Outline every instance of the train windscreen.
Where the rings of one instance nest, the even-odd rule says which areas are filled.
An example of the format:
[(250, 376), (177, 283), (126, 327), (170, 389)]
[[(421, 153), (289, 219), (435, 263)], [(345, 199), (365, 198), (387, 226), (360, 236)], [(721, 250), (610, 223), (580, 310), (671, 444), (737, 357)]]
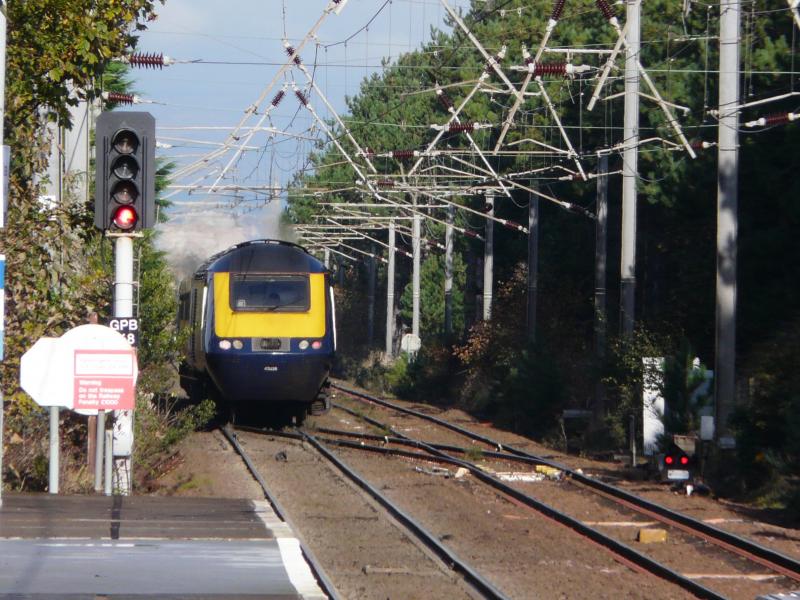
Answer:
[(308, 275), (240, 274), (231, 274), (230, 306), (234, 311), (261, 312), (304, 312), (310, 309), (310, 292)]

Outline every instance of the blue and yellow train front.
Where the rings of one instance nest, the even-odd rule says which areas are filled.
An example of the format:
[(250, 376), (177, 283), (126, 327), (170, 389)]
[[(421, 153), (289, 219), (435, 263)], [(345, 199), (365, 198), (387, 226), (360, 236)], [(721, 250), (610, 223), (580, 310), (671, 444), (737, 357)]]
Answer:
[(224, 398), (235, 404), (273, 402), (310, 403), (315, 400), (331, 369), (335, 347), (332, 299), (326, 273), (240, 273), (216, 272), (211, 275), (207, 312), (209, 322), (205, 332), (207, 371)]

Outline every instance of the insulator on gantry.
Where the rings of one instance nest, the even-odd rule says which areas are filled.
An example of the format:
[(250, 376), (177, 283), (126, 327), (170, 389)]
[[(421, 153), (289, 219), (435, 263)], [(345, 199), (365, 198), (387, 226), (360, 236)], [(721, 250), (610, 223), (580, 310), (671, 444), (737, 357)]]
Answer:
[[(535, 76), (546, 75), (567, 75), (567, 63), (550, 63), (546, 64), (542, 63), (538, 63), (533, 66), (533, 73)], [(530, 62), (529, 64), (529, 71), (530, 69)]]
[(390, 188), (395, 187), (395, 182), (391, 180), (385, 179), (381, 180), (378, 180), (377, 183), (378, 187), (383, 188)]
[(471, 122), (461, 123), (456, 123), (454, 122), (449, 124), (448, 129), (449, 132), (473, 132), (475, 129), (475, 123)]
[[(295, 49), (291, 46), (287, 45), (285, 48), (286, 51), (288, 56), (291, 57), (295, 53)], [(299, 66), (303, 63), (299, 55), (295, 55), (293, 61), (294, 63)]]
[(295, 90), (295, 94), (298, 99), (304, 106), (308, 106), (308, 100), (301, 90)]
[(109, 102), (113, 102), (118, 104), (122, 104), (131, 105), (135, 103), (137, 99), (135, 95), (131, 94), (127, 94), (118, 92), (108, 91), (110, 92), (103, 92), (102, 95), (103, 99)]
[(437, 91), (437, 96), (440, 103), (449, 111), (454, 107), (453, 103), (451, 100), (442, 90)]
[(768, 126), (782, 124), (790, 122), (796, 118), (792, 113), (781, 113), (779, 114), (773, 114), (765, 116), (766, 125)]
[(279, 91), (274, 97), (271, 102), (272, 106), (276, 107), (280, 104), (283, 99), (285, 95), (285, 91), (283, 90), (279, 90)]
[(610, 21), (611, 19), (616, 18), (616, 14), (612, 6), (608, 2), (608, 0), (596, 0), (597, 6), (603, 15), (605, 19)]
[(127, 57), (128, 64), (136, 67), (160, 69), (164, 67), (173, 64), (174, 60), (163, 55), (163, 53), (134, 53)]
[(565, 4), (566, 0), (556, 0), (554, 4), (550, 19), (553, 21), (558, 21), (561, 17)]
[(392, 152), (392, 157), (396, 159), (409, 159), (415, 157), (415, 152), (412, 150), (396, 150)]

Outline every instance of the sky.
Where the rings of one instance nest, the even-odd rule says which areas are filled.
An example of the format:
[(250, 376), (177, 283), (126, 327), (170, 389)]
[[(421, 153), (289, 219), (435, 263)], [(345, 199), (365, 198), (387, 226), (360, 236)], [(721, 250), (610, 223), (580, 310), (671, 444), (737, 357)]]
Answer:
[[(160, 148), (157, 155), (171, 158), (180, 166), (196, 161), (201, 155), (215, 149), (210, 143), (219, 143), (245, 115), (245, 110), (256, 102), (287, 57), (282, 40), (295, 46), (322, 16), (328, 0), (233, 0), (227, 3), (208, 0), (169, 0), (157, 9), (158, 17), (139, 37), (138, 52), (166, 54), (179, 62), (162, 70), (133, 68), (134, 90), (145, 102), (129, 109), (149, 111), (156, 117), (158, 142), (172, 148)], [(349, 0), (338, 15), (332, 13), (300, 55), (322, 90), (336, 111), (346, 112), (345, 96), (355, 94), (362, 79), (381, 68), (381, 60), (415, 49), (429, 38), (430, 27), (442, 27), (445, 11), (438, 0)], [(201, 190), (191, 192), (172, 190), (171, 220), (160, 235), (162, 247), (177, 255), (193, 246), (196, 256), (179, 258), (186, 266), (239, 241), (263, 237), (287, 237), (288, 233), (277, 228), (281, 202), (269, 202), (266, 195), (209, 195)], [(303, 165), (313, 141), (280, 136), (269, 142), (266, 133), (255, 134), (248, 145), (254, 147), (235, 162), (220, 183), (253, 186), (286, 185)], [(272, 126), (301, 136), (316, 137), (320, 133), (311, 128), (314, 118), (301, 106), (290, 89), (282, 103), (270, 114)], [(229, 154), (176, 184), (187, 184), (229, 163)], [(283, 76), (267, 96), (266, 107), (285, 81), (306, 84), (303, 74), (296, 70)], [(310, 102), (323, 119), (332, 116), (319, 97), (310, 94)], [(204, 231), (202, 248), (197, 248), (198, 230)], [(199, 127), (221, 127), (217, 130), (186, 129)]]

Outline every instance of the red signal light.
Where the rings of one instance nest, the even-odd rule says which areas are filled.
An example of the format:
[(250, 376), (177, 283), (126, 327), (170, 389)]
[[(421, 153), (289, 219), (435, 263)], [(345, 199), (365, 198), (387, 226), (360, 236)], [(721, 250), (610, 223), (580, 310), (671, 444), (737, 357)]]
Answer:
[(664, 460), (665, 464), (669, 465), (673, 464), (674, 460), (672, 456), (665, 456)]
[(127, 204), (116, 209), (113, 216), (113, 224), (118, 228), (125, 231), (129, 230), (135, 227), (138, 221), (138, 215), (132, 207)]
[(686, 465), (689, 463), (689, 458), (686, 456), (681, 456), (680, 459), (680, 464), (685, 466)]

